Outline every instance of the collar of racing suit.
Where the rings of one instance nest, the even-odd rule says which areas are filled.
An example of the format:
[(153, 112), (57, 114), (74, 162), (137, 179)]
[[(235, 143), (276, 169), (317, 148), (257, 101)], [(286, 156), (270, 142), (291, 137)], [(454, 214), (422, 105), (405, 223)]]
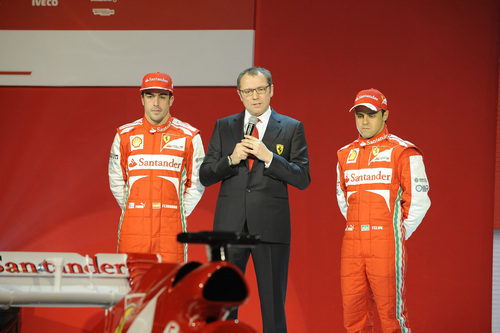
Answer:
[(360, 134), (358, 138), (357, 140), (356, 140), (360, 146), (368, 146), (377, 143), (386, 139), (390, 136), (387, 125), (385, 125), (383, 130), (378, 134), (375, 136), (368, 139), (364, 139)]
[(157, 132), (165, 132), (170, 126), (173, 120), (173, 117), (171, 116), (170, 115), (166, 123), (160, 126), (155, 126), (149, 123), (149, 122), (145, 116), (144, 115), (143, 121), (143, 125), (146, 130), (152, 134), (156, 133)]

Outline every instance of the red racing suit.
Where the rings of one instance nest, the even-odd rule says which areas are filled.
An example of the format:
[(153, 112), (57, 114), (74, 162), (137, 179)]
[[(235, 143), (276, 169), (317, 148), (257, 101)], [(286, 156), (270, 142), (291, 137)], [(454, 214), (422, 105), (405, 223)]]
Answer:
[(357, 140), (338, 151), (337, 178), (337, 199), (341, 212), (346, 219), (346, 225), (341, 254), (341, 286), (343, 298), (344, 324), (348, 332), (372, 332), (373, 326), (372, 318), (373, 300), (376, 305), (384, 333), (393, 332), (410, 332), (407, 320), (407, 312), (405, 304), (405, 269), (406, 257), (405, 242), (420, 224), (430, 206), (430, 200), (428, 196), (429, 186), (421, 152), (416, 146), (393, 135), (389, 134), (386, 126), (382, 132), (370, 139), (364, 139), (360, 136)]
[(204, 151), (199, 131), (188, 124), (170, 116), (166, 124), (158, 127), (151, 125), (145, 117), (134, 122), (118, 127), (111, 149), (109, 165), (109, 176), (110, 188), (122, 210), (118, 234), (118, 252), (129, 252), (161, 254), (163, 261), (172, 262), (187, 261), (187, 247), (177, 242), (176, 238), (178, 233), (186, 231), (186, 218), (192, 211), (202, 196), (204, 189), (199, 180), (199, 169), (204, 157)]

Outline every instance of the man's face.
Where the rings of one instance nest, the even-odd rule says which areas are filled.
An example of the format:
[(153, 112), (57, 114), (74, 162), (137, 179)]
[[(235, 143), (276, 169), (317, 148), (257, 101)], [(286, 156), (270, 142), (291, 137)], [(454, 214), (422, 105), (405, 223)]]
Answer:
[(382, 111), (375, 112), (367, 107), (365, 106), (359, 106), (354, 109), (356, 125), (357, 129), (360, 134), (364, 139), (368, 139), (373, 137), (380, 133), (385, 127), (385, 121), (387, 120), (389, 111), (387, 109), (382, 116)]
[(148, 90), (144, 91), (141, 97), (144, 108), (145, 116), (150, 123), (155, 126), (159, 126), (165, 124), (169, 118), (170, 110), (171, 105), (173, 104), (174, 98), (168, 91), (162, 90), (157, 90)]
[[(263, 74), (251, 75), (247, 73), (241, 77), (238, 93), (242, 102), (251, 115), (258, 117), (266, 111), (270, 104), (270, 100), (273, 95), (273, 86), (268, 83), (266, 78)], [(259, 89), (262, 94), (258, 91), (253, 89)]]

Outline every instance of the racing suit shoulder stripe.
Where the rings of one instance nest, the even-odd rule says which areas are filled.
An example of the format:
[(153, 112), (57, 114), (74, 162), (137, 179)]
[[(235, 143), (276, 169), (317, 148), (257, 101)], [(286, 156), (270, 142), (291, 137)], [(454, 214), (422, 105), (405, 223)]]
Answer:
[(188, 129), (184, 127), (180, 126), (178, 126), (172, 123), (172, 127), (173, 127), (182, 131), (185, 135), (192, 136), (194, 135), (194, 133)]
[(143, 121), (143, 118), (141, 118), (133, 122), (125, 124), (119, 127), (118, 130), (120, 131), (124, 129), (129, 127), (133, 127), (138, 125), (142, 125)]
[(402, 139), (395, 135), (391, 134), (390, 134), (388, 139), (394, 141), (396, 141), (400, 146), (407, 147), (416, 147), (414, 144), (409, 141)]
[(118, 128), (118, 133), (121, 135), (125, 134), (143, 125), (143, 120), (141, 119), (139, 119), (134, 122), (127, 124), (124, 125)]
[(357, 142), (358, 144), (358, 140), (356, 140), (344, 146), (337, 151), (337, 153), (341, 153), (347, 151), (349, 149), (357, 148), (358, 147)]
[(339, 152), (346, 149), (352, 145), (352, 143), (348, 144), (344, 146), (338, 150)]
[(199, 131), (194, 127), (190, 125), (192, 124), (187, 123), (184, 121), (180, 120), (176, 118), (173, 118), (172, 120), (172, 124), (179, 126), (180, 126), (184, 127), (192, 132), (194, 132)]
[(188, 123), (178, 120), (180, 119), (174, 118), (172, 120), (171, 126), (182, 131), (185, 134), (191, 136), (195, 136), (199, 131), (198, 129), (192, 126)]

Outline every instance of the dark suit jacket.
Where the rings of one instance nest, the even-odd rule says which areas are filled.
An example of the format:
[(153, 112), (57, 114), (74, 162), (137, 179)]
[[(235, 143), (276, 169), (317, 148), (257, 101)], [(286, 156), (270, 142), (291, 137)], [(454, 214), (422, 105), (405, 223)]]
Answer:
[(232, 155), (235, 145), (243, 139), (244, 112), (226, 117), (217, 121), (203, 162), (200, 169), (200, 175), (201, 183), (206, 186), (222, 181), (215, 211), (214, 226), (214, 231), (242, 231), (246, 220), (250, 234), (259, 234), (262, 241), (290, 244), (291, 235), (290, 216), (287, 183), (303, 190), (310, 184), (309, 159), (303, 124), (296, 120), (280, 114), (273, 110), (262, 141), (273, 154), (273, 159), (268, 169), (263, 162), (256, 159), (250, 172), (247, 160), (242, 161), (237, 165), (229, 166), (227, 156)]

